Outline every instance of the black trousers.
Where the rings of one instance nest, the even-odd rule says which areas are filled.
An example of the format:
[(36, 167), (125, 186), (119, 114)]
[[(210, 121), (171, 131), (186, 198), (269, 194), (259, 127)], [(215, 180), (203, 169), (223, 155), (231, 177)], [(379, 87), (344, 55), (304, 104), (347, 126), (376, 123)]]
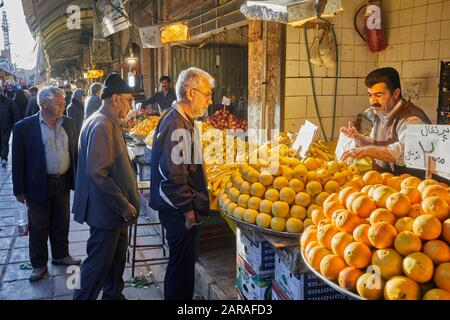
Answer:
[(128, 242), (127, 233), (127, 228), (126, 226), (119, 229), (109, 230), (91, 227), (90, 232), (90, 237), (87, 243), (87, 257), (81, 265), (80, 289), (75, 290), (74, 296), (74, 300), (96, 300), (101, 290), (103, 290), (102, 300), (119, 300), (123, 297), (122, 292), (124, 287), (123, 274), (126, 262), (126, 254)]
[(11, 133), (11, 129), (0, 129), (0, 158), (6, 160), (8, 159), (9, 151), (9, 141)]
[(63, 175), (60, 179), (47, 179), (47, 202), (43, 205), (34, 203), (27, 201), (29, 221), (29, 253), (32, 266), (36, 268), (46, 267), (48, 259), (48, 250), (47, 243), (49, 237), (50, 239), (52, 258), (57, 259), (63, 258), (69, 256), (69, 251), (68, 247), (69, 243), (68, 239), (70, 222), (70, 191), (67, 176)]
[(166, 212), (159, 212), (159, 217), (162, 225), (166, 231), (166, 236), (169, 247), (169, 260), (166, 271), (164, 283), (164, 296), (165, 300), (190, 300), (193, 298), (195, 279), (195, 263), (197, 259), (197, 254), (199, 235), (198, 226), (194, 226), (189, 231), (185, 227), (185, 219), (183, 214), (178, 211), (170, 211)]

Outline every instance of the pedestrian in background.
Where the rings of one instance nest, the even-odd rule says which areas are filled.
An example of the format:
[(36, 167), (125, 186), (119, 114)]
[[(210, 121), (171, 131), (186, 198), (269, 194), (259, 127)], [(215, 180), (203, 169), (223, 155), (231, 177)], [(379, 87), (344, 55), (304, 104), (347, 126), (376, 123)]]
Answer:
[(100, 108), (102, 104), (102, 99), (101, 101), (100, 95), (102, 88), (102, 84), (97, 82), (94, 82), (90, 87), (89, 91), (89, 95), (85, 102), (85, 112), (84, 119), (86, 119), (89, 117)]
[(39, 108), (37, 100), (38, 88), (33, 86), (29, 90), (31, 97), (29, 98), (25, 114), (25, 117), (27, 117), (35, 114), (39, 112)]
[(65, 105), (64, 91), (55, 87), (47, 87), (38, 92), (38, 103), (41, 109), (37, 114), (26, 118), (16, 124), (13, 130), (12, 157), (12, 169), (13, 191), (17, 201), (27, 204), (29, 211), (29, 254), (33, 270), (28, 280), (33, 281), (39, 280), (47, 273), (48, 251), (47, 242), (50, 238), (52, 263), (56, 265), (76, 265), (81, 263), (80, 259), (72, 258), (69, 254), (70, 194), (70, 189), (74, 189), (77, 159), (77, 147), (76, 132), (73, 120), (63, 115)]
[(23, 90), (19, 88), (14, 99), (14, 102), (18, 109), (19, 114), (19, 118), (22, 119), (25, 117), (25, 114), (28, 103), (28, 100)]
[(0, 87), (0, 161), (2, 167), (6, 167), (8, 159), (9, 153), (9, 141), (11, 133), (13, 126), (20, 118), (19, 111), (13, 100), (5, 96), (2, 85)]
[(84, 89), (78, 88), (74, 90), (72, 97), (71, 102), (67, 108), (67, 116), (74, 120), (77, 133), (77, 142), (83, 124), (84, 116), (84, 107), (85, 93)]

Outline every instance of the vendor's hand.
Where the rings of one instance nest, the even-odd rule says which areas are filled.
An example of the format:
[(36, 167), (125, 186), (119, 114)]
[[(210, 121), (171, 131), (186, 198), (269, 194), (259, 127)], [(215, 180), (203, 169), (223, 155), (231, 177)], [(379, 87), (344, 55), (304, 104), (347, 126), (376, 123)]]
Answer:
[(187, 213), (184, 214), (185, 218), (185, 226), (187, 230), (189, 230), (194, 226), (196, 222), (196, 218), (195, 214), (193, 210), (192, 210)]
[(19, 195), (17, 195), (16, 198), (17, 201), (21, 203), (24, 203), (26, 199), (25, 195), (23, 194)]
[(134, 206), (129, 203), (128, 202), (128, 206), (121, 214), (122, 216), (125, 221), (128, 221), (136, 216), (137, 212)]
[(358, 148), (354, 148), (343, 153), (342, 158), (341, 160), (345, 161), (350, 158), (357, 159), (362, 158), (366, 156), (364, 147), (356, 147)]
[(340, 128), (340, 132), (341, 132), (347, 136), (347, 137), (352, 138), (353, 138), (359, 134), (358, 130), (355, 128), (352, 122), (353, 121), (348, 121), (348, 126), (346, 127), (342, 127)]

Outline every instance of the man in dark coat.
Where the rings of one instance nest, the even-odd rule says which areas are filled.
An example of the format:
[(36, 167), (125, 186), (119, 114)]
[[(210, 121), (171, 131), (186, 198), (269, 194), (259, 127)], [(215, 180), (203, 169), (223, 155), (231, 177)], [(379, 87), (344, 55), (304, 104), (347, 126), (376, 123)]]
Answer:
[(27, 107), (25, 113), (25, 117), (27, 117), (35, 114), (39, 112), (39, 107), (37, 101), (38, 88), (36, 87), (31, 87), (29, 90), (31, 96), (28, 101)]
[(14, 99), (14, 103), (15, 103), (18, 109), (20, 119), (23, 119), (25, 116), (26, 108), (28, 103), (28, 99), (22, 89), (18, 89), (16, 95)]
[(161, 88), (161, 91), (157, 92), (151, 97), (147, 99), (142, 102), (142, 109), (150, 109), (153, 105), (157, 106), (155, 110), (163, 111), (171, 107), (172, 103), (176, 100), (176, 96), (175, 92), (171, 87), (171, 78), (167, 76), (162, 76), (159, 80)]
[(123, 274), (125, 268), (127, 244), (127, 228), (131, 221), (137, 214), (140, 207), (138, 195), (136, 178), (133, 166), (129, 157), (120, 120), (126, 117), (130, 109), (133, 98), (133, 91), (117, 73), (111, 73), (105, 80), (101, 96), (103, 104), (99, 111), (89, 117), (83, 125), (79, 140), (79, 155), (77, 181), (73, 205), (74, 220), (80, 223), (86, 222), (90, 227), (90, 236), (87, 243), (87, 250), (88, 256), (81, 266), (80, 288), (75, 291), (74, 300), (95, 300), (103, 288), (102, 300), (120, 300), (125, 298), (122, 293), (124, 287)]
[(3, 93), (3, 87), (0, 86), (0, 160), (2, 167), (6, 167), (8, 159), (9, 151), (9, 141), (11, 133), (13, 126), (20, 118), (19, 111), (13, 100), (7, 97)]
[(77, 160), (77, 148), (76, 131), (72, 119), (63, 116), (65, 103), (64, 98), (64, 91), (54, 87), (46, 87), (39, 92), (38, 100), (41, 110), (38, 114), (26, 118), (16, 124), (13, 130), (12, 157), (12, 175), (14, 195), (18, 201), (27, 205), (29, 210), (29, 253), (33, 270), (30, 276), (29, 281), (36, 281), (42, 278), (47, 271), (48, 253), (47, 241), (50, 237), (52, 263), (56, 265), (76, 265), (81, 263), (80, 259), (72, 258), (69, 254), (70, 194), (70, 189), (74, 189)]
[(78, 88), (73, 92), (73, 93), (71, 102), (67, 108), (67, 116), (74, 120), (77, 133), (77, 138), (78, 138), (83, 124), (84, 116), (84, 105), (85, 93), (84, 89)]

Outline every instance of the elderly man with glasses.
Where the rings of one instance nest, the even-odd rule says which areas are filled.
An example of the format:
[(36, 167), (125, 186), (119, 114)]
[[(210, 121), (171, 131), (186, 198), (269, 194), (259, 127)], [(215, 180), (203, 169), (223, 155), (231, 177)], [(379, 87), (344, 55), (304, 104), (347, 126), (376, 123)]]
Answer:
[(164, 293), (165, 299), (192, 299), (194, 287), (194, 275), (199, 231), (196, 225), (208, 217), (209, 207), (209, 200), (206, 180), (201, 162), (193, 163), (200, 158), (194, 154), (202, 151), (193, 149), (193, 139), (198, 138), (194, 129), (194, 119), (203, 115), (208, 107), (212, 102), (211, 98), (214, 79), (205, 71), (195, 68), (190, 68), (180, 73), (176, 86), (177, 100), (161, 118), (155, 131), (153, 143), (151, 168), (151, 183), (150, 206), (159, 212), (160, 221), (165, 229), (170, 252), (168, 265), (166, 270), (164, 286)]
[(103, 288), (102, 300), (121, 300), (125, 299), (122, 291), (124, 287), (123, 274), (125, 268), (127, 244), (127, 228), (131, 221), (136, 216), (140, 207), (135, 172), (129, 157), (121, 126), (121, 119), (125, 118), (130, 110), (133, 99), (132, 90), (117, 73), (111, 73), (105, 80), (101, 95), (103, 102), (102, 107), (85, 121), (82, 128), (79, 141), (79, 154), (77, 182), (75, 191), (73, 208), (74, 220), (80, 223), (86, 222), (90, 227), (90, 237), (87, 243), (87, 251), (88, 255), (81, 268), (80, 288), (75, 291), (74, 299), (81, 300), (95, 300)]

